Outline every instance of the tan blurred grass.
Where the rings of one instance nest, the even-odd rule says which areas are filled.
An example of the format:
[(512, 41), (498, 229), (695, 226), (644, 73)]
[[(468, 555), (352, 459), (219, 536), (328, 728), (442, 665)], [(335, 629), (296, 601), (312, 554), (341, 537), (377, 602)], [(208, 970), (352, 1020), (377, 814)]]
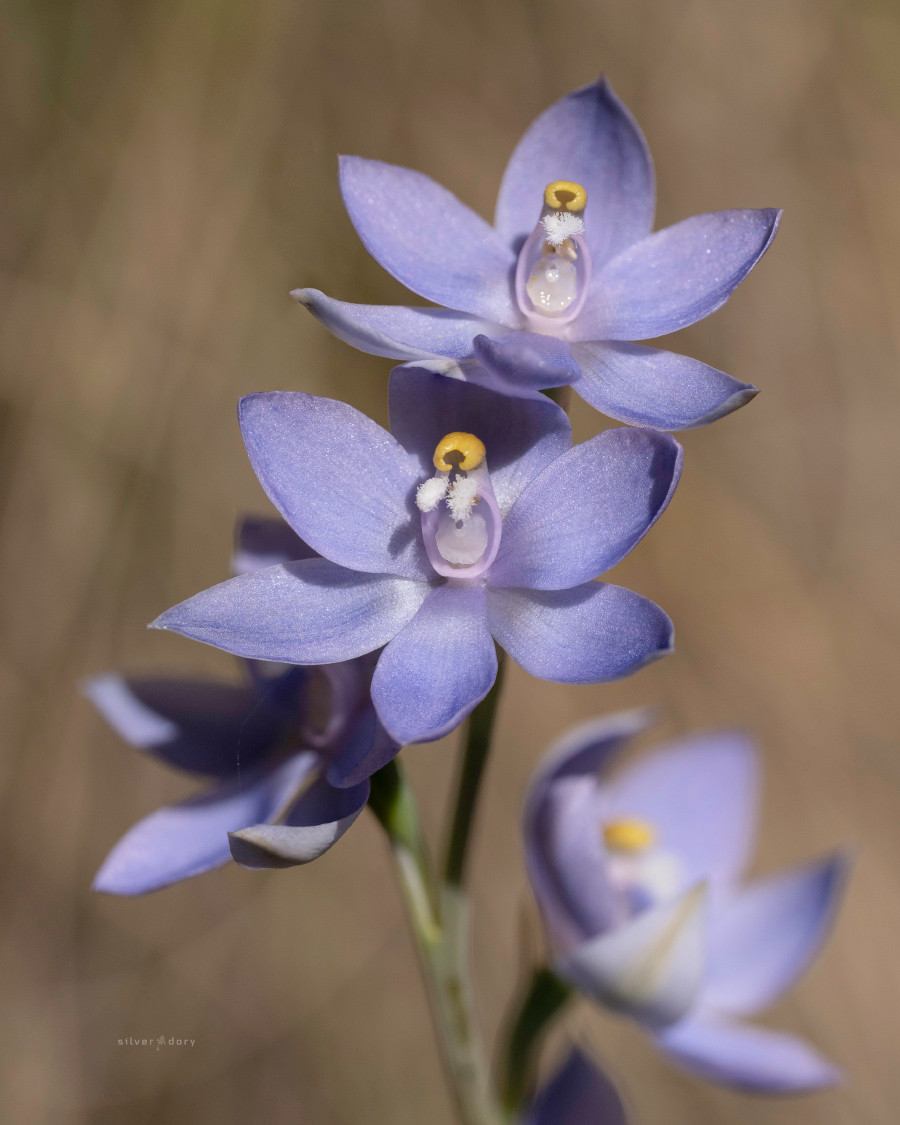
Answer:
[[(265, 877), (231, 869), (137, 902), (94, 898), (86, 888), (101, 858), (125, 826), (186, 786), (123, 749), (77, 696), (78, 677), (111, 667), (229, 671), (228, 657), (142, 628), (161, 609), (222, 577), (234, 514), (266, 507), (242, 451), (233, 414), (237, 396), (253, 389), (295, 388), (342, 397), (384, 421), (387, 363), (343, 348), (286, 298), (289, 287), (311, 283), (347, 300), (396, 300), (402, 291), (365, 256), (340, 208), (334, 154), (345, 150), (422, 168), (488, 215), (505, 158), (522, 129), (551, 100), (605, 68), (646, 129), (658, 165), (661, 224), (705, 209), (782, 204), (788, 215), (773, 252), (726, 309), (676, 344), (764, 388), (748, 411), (686, 438), (688, 470), (670, 514), (621, 570), (621, 580), (666, 606), (679, 625), (678, 655), (617, 686), (576, 690), (511, 675), (478, 838), (476, 959), (485, 1024), (493, 1031), (517, 974), (523, 916), (530, 917), (515, 826), (525, 782), (542, 748), (568, 722), (623, 706), (656, 701), (667, 709), (666, 732), (724, 723), (750, 724), (763, 739), (768, 774), (761, 870), (849, 841), (859, 858), (842, 924), (819, 967), (772, 1015), (773, 1023), (809, 1035), (851, 1073), (846, 1090), (788, 1103), (755, 1102), (708, 1088), (669, 1070), (628, 1028), (579, 1008), (569, 1025), (596, 1042), (646, 1123), (764, 1123), (779, 1114), (800, 1125), (888, 1125), (897, 1119), (898, 746), (897, 448), (900, 275), (899, 13), (888, 3), (743, 2), (489, 3), (399, 0), (339, 5), (299, 0), (114, 3), (10, 0), (3, 13), (2, 425), (2, 696), (9, 719), (2, 758), (4, 923), (0, 947), (3, 1119), (17, 1123), (450, 1122), (423, 999), (380, 841), (368, 821), (312, 868)], [(444, 805), (453, 739), (405, 756), (432, 824)], [(119, 1037), (196, 1037), (193, 1049), (123, 1050)], [(586, 437), (600, 422), (576, 404), (575, 429)]]

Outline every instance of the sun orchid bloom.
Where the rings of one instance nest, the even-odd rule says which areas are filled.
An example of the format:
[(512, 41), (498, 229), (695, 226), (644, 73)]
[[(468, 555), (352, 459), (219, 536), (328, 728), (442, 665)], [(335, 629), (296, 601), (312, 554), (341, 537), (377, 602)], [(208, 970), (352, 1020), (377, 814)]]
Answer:
[(592, 1063), (580, 1049), (574, 1048), (538, 1092), (520, 1125), (627, 1125), (626, 1111), (621, 1098), (609, 1078)]
[[(247, 662), (244, 685), (185, 679), (137, 678), (114, 673), (96, 677), (86, 683), (84, 691), (110, 725), (132, 745), (183, 771), (212, 780), (212, 787), (186, 801), (158, 810), (131, 828), (109, 854), (96, 877), (93, 888), (107, 893), (132, 895), (152, 891), (225, 864), (230, 857), (248, 867), (284, 867), (316, 859), (343, 835), (365, 806), (369, 792), (369, 776), (393, 757), (398, 748), (378, 722), (369, 698), (372, 661), (358, 660), (316, 669)], [(240, 525), (234, 570), (246, 574), (280, 560), (312, 557), (314, 553), (279, 520), (252, 518)]]
[(473, 381), (511, 395), (534, 395), (541, 389), (569, 384), (598, 411), (628, 424), (678, 430), (710, 423), (751, 400), (757, 389), (687, 356), (636, 343), (665, 335), (701, 320), (721, 307), (769, 247), (781, 217), (777, 210), (732, 210), (698, 215), (652, 234), (655, 205), (654, 173), (646, 143), (636, 123), (604, 79), (562, 98), (536, 119), (516, 147), (501, 182), (494, 227), (422, 173), (360, 157), (341, 157), (340, 184), (346, 209), (366, 249), (385, 269), (416, 294), (444, 308), (352, 304), (331, 299), (315, 289), (297, 289), (292, 295), (341, 339), (366, 352)]
[(836, 1083), (841, 1074), (802, 1039), (742, 1023), (780, 996), (808, 966), (825, 940), (844, 885), (847, 859), (838, 854), (745, 884), (741, 880), (752, 842), (756, 809), (756, 749), (744, 735), (726, 732), (695, 736), (667, 745), (614, 773), (611, 768), (622, 749), (651, 723), (647, 712), (631, 712), (584, 724), (560, 741), (531, 785), (525, 812), (524, 839), (528, 871), (561, 976), (604, 1006), (633, 1017), (669, 1058), (701, 1077), (751, 1090), (775, 1093), (803, 1092)]
[(431, 741), (451, 731), (489, 691), (498, 670), (494, 640), (534, 676), (560, 682), (593, 683), (622, 677), (671, 650), (672, 622), (654, 603), (621, 587), (592, 581), (622, 559), (646, 533), (668, 504), (680, 476), (682, 449), (667, 433), (619, 427), (572, 448), (569, 419), (553, 402), (510, 398), (444, 376), (397, 370), (389, 381), (392, 435), (347, 404), (294, 391), (251, 395), (240, 403), (240, 421), (251, 462), (263, 487), (288, 524), (323, 557), (277, 565), (222, 583), (169, 610), (153, 624), (251, 659), (320, 664), (348, 660), (383, 648), (372, 679), (372, 698), (382, 723), (397, 742)]

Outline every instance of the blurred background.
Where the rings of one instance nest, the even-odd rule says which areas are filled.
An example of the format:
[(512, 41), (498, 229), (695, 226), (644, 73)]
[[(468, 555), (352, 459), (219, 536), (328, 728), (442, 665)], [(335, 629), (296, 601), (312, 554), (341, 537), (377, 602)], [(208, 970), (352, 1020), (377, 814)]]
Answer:
[[(747, 410), (686, 436), (686, 473), (670, 512), (615, 576), (665, 607), (678, 624), (678, 653), (623, 683), (593, 688), (552, 686), (511, 670), (473, 856), (480, 1017), (490, 1035), (539, 938), (519, 856), (518, 815), (528, 776), (545, 747), (571, 722), (645, 702), (664, 708), (660, 736), (728, 723), (752, 727), (765, 749), (764, 815), (756, 869), (763, 873), (845, 843), (857, 849), (856, 871), (835, 937), (812, 972), (766, 1021), (808, 1037), (849, 1072), (847, 1088), (796, 1101), (756, 1100), (708, 1087), (669, 1068), (627, 1025), (578, 1005), (566, 1029), (594, 1045), (647, 1124), (889, 1125), (897, 1120), (900, 1074), (894, 1058), (900, 1005), (898, 855), (900, 609), (896, 499), (900, 324), (900, 13), (889, 1), (716, 0), (383, 0), (330, 4), (323, 0), (6, 0), (0, 42), (4, 168), (0, 242), (2, 697), (7, 718), (0, 767), (3, 801), (0, 1081), (5, 1122), (354, 1124), (452, 1122), (419, 977), (381, 838), (368, 816), (325, 858), (307, 868), (261, 875), (232, 867), (137, 901), (93, 896), (88, 884), (108, 849), (134, 820), (194, 787), (122, 745), (78, 694), (81, 677), (109, 669), (236, 675), (231, 657), (143, 627), (166, 607), (225, 577), (234, 516), (269, 509), (245, 458), (234, 414), (238, 396), (256, 390), (299, 389), (346, 399), (384, 423), (388, 363), (342, 346), (286, 295), (300, 284), (364, 303), (404, 300), (403, 291), (366, 256), (340, 206), (335, 155), (353, 152), (422, 169), (489, 217), (506, 158), (529, 121), (556, 98), (606, 72), (643, 127), (657, 163), (660, 226), (704, 210), (777, 205), (787, 214), (774, 248), (723, 311), (673, 340), (674, 346), (763, 388)], [(458, 741), (452, 737), (404, 754), (432, 830), (444, 809)], [(126, 1049), (120, 1037), (193, 1037), (193, 1048)], [(581, 440), (604, 423), (575, 397), (572, 421)]]

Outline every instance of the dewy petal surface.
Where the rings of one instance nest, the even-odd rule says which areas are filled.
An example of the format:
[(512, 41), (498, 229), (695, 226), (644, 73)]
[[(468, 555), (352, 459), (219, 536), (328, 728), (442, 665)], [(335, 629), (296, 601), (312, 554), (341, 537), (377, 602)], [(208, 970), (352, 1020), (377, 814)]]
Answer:
[(588, 200), (584, 214), (586, 238), (595, 268), (622, 249), (646, 235), (652, 229), (655, 201), (653, 168), (646, 144), (637, 124), (604, 79), (565, 96), (538, 117), (523, 136), (510, 159), (501, 185), (496, 214), (496, 228), (509, 244), (515, 246), (532, 231), (539, 217), (546, 185), (560, 179), (578, 182), (587, 190)]
[(438, 356), (461, 359), (471, 354), (473, 338), (480, 333), (503, 334), (506, 330), (498, 324), (451, 310), (425, 307), (369, 305), (337, 301), (314, 289), (299, 289), (292, 292), (292, 297), (305, 307), (337, 337), (352, 346), (370, 354), (392, 359), (409, 361), (421, 358)]
[(603, 810), (598, 799), (598, 777), (629, 740), (647, 728), (652, 718), (649, 711), (632, 711), (582, 724), (569, 733), (548, 752), (545, 765), (539, 770), (529, 790), (523, 820), (524, 849), (529, 879), (554, 944), (559, 953), (620, 922), (620, 898), (607, 879), (607, 853), (601, 843), (599, 825)]
[(753, 1014), (777, 999), (807, 968), (821, 948), (830, 930), (846, 879), (848, 863), (844, 856), (839, 855), (752, 883), (734, 898), (720, 905), (713, 917), (709, 971), (701, 1002), (712, 1010), (738, 1015)]
[(145, 893), (212, 869), (226, 862), (230, 855), (227, 833), (274, 817), (289, 799), (292, 792), (315, 766), (317, 757), (314, 753), (296, 755), (276, 772), (234, 779), (217, 789), (179, 804), (160, 809), (138, 823), (123, 837), (106, 858), (94, 882), (94, 889), (107, 893), (130, 895)]
[(274, 392), (249, 395), (241, 400), (239, 411), (241, 428), (253, 468), (267, 494), (294, 530), (321, 555), (352, 570), (427, 578), (431, 573), (418, 532), (417, 515), (411, 498), (419, 479), (416, 463), (383, 428), (347, 404), (298, 392)]
[(434, 590), (413, 619), (386, 648), (379, 660), (372, 682), (372, 698), (381, 720), (388, 732), (400, 743), (428, 741), (438, 738), (454, 729), (487, 693), (496, 679), (497, 661), (494, 645), (487, 628), (485, 592), (481, 586), (446, 583)]
[(659, 1034), (656, 1041), (673, 1060), (703, 1078), (754, 1092), (781, 1094), (802, 1093), (837, 1084), (842, 1080), (842, 1073), (802, 1040), (790, 1035), (759, 1028), (698, 1017), (684, 1020)]
[(500, 550), (487, 579), (492, 586), (514, 586), (541, 589), (567, 589), (596, 577), (618, 563), (640, 540), (667, 507), (681, 474), (682, 449), (672, 437), (659, 431), (621, 427), (607, 430), (586, 442), (577, 445), (547, 466), (522, 493), (504, 520)]
[(565, 1062), (551, 1077), (538, 1094), (522, 1125), (627, 1125), (627, 1116), (622, 1100), (609, 1078), (592, 1063), (582, 1051), (576, 1048), (571, 1051)]
[(270, 705), (264, 697), (249, 688), (201, 681), (127, 677), (115, 674), (94, 677), (85, 684), (84, 692), (114, 730), (131, 745), (151, 752), (163, 761), (189, 772), (225, 779), (244, 769), (251, 769), (272, 749), (286, 719), (283, 707)]
[(606, 786), (609, 819), (637, 818), (653, 824), (658, 834), (660, 848), (677, 855), (684, 868), (686, 883), (706, 879), (714, 889), (728, 885), (740, 875), (747, 861), (752, 844), (756, 818), (758, 786), (756, 749), (751, 740), (740, 732), (724, 732), (688, 737), (645, 755)]
[(604, 267), (594, 271), (587, 302), (576, 323), (573, 337), (582, 340), (644, 340), (669, 333), (698, 321), (720, 308), (765, 252), (776, 233), (781, 213), (773, 209), (725, 211), (698, 215), (654, 233), (620, 253)]
[(488, 589), (489, 626), (495, 639), (526, 671), (537, 677), (564, 683), (597, 683), (624, 677), (672, 650), (673, 625), (667, 615), (651, 601), (631, 591), (609, 584), (592, 582), (564, 591), (536, 591), (512, 589)]
[(632, 1016), (648, 1025), (663, 1027), (680, 1020), (693, 1004), (701, 985), (705, 961), (705, 889), (699, 885), (679, 898), (639, 913), (623, 925), (585, 943), (560, 960), (557, 970), (580, 989), (603, 1005)]
[(565, 452), (571, 446), (571, 427), (565, 412), (548, 399), (536, 401), (505, 396), (459, 380), (412, 369), (395, 369), (391, 375), (389, 387), (391, 429), (398, 441), (420, 464), (418, 479), (434, 474), (433, 455), (436, 444), (445, 434), (456, 431), (474, 433), (484, 444), (493, 488), (501, 513), (505, 514), (521, 491), (545, 466)]
[(608, 416), (630, 425), (655, 427), (664, 430), (682, 430), (711, 423), (746, 404), (757, 394), (757, 389), (697, 360), (679, 354), (634, 343), (593, 341), (572, 345), (572, 353), (582, 373), (582, 378), (575, 386), (576, 391), (593, 407)]
[(240, 865), (254, 869), (281, 868), (308, 863), (322, 855), (349, 829), (365, 806), (369, 793), (369, 784), (367, 780), (351, 788), (333, 788), (324, 778), (320, 778), (297, 799), (285, 818), (285, 824), (258, 824), (230, 834), (229, 839), (231, 856)]
[(435, 303), (514, 328), (521, 318), (513, 300), (512, 283), (515, 256), (490, 225), (448, 191), (421, 173), (378, 161), (345, 155), (340, 161), (340, 184), (346, 209), (366, 249), (389, 272), (412, 291)]
[(429, 591), (428, 585), (403, 579), (353, 572), (323, 559), (313, 559), (271, 567), (221, 583), (177, 605), (160, 616), (150, 627), (164, 628), (246, 658), (301, 664), (333, 663), (362, 655), (385, 644), (413, 617)]

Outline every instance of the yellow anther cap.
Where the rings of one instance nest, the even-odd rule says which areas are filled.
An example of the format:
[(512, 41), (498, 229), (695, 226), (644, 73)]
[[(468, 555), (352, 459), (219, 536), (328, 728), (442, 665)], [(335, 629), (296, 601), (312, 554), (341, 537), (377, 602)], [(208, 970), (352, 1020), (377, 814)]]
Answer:
[(642, 852), (653, 846), (656, 841), (656, 833), (652, 825), (644, 821), (633, 819), (623, 819), (609, 822), (603, 826), (603, 836), (605, 844), (609, 849), (622, 852)]
[(577, 212), (583, 210), (587, 201), (587, 193), (584, 187), (578, 183), (567, 181), (557, 181), (547, 185), (545, 189), (544, 198), (546, 205), (556, 210), (565, 210), (571, 212)]
[[(475, 469), (484, 461), (486, 452), (484, 444), (474, 434), (463, 432), (453, 432), (446, 435), (436, 446), (433, 459), (434, 465), (439, 471), (448, 472), (456, 468), (466, 471)], [(458, 455), (452, 461), (447, 458), (454, 453)]]

